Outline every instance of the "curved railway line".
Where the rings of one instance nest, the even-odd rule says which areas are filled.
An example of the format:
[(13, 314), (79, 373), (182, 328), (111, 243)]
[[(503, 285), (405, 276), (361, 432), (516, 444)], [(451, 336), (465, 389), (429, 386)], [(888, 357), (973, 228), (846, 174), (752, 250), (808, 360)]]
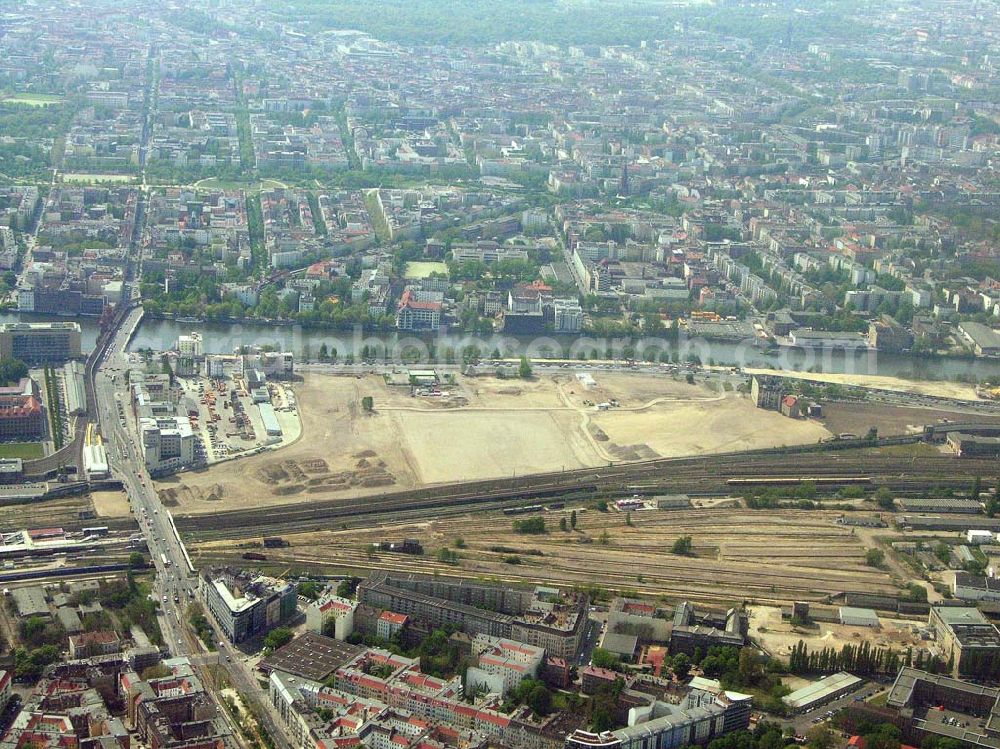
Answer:
[(506, 479), (451, 484), (359, 497), (313, 501), (208, 514), (176, 515), (176, 524), (180, 532), (199, 538), (246, 538), (248, 532), (272, 535), (383, 521), (395, 522), (467, 512), (472, 508), (489, 511), (531, 502), (545, 504), (546, 500), (620, 496), (630, 493), (633, 486), (641, 483), (644, 491), (709, 495), (727, 492), (727, 480), (754, 477), (795, 478), (811, 477), (853, 484), (858, 477), (871, 477), (875, 483), (902, 492), (926, 490), (929, 486), (964, 487), (976, 476), (993, 477), (1000, 469), (996, 461), (984, 459), (959, 459), (944, 455), (873, 454), (871, 447), (850, 449), (808, 449), (675, 458)]

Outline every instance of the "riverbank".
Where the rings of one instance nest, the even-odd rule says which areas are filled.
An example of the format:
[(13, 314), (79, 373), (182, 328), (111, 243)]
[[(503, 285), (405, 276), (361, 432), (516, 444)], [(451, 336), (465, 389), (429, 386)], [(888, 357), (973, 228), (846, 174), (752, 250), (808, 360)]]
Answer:
[[(404, 351), (415, 356), (406, 358), (407, 363), (448, 363), (448, 349), (453, 353), (453, 361), (461, 362), (463, 348), (477, 348), (483, 357), (491, 357), (495, 350), (515, 360), (522, 352), (539, 359), (553, 359), (561, 349), (570, 349), (572, 361), (604, 359), (609, 348), (621, 359), (629, 339), (605, 338), (583, 335), (567, 338), (514, 336), (498, 334), (483, 336), (460, 334), (411, 334), (397, 331), (374, 333), (358, 327), (350, 330), (311, 329), (295, 324), (270, 325), (252, 322), (189, 322), (146, 315), (128, 349), (134, 351), (142, 349), (167, 350), (174, 346), (178, 336), (196, 330), (202, 334), (205, 352), (229, 354), (241, 346), (262, 345), (294, 353), (298, 361), (318, 361), (323, 346), (342, 363), (349, 355), (359, 360), (366, 348), (381, 360), (386, 348), (400, 360)], [(781, 349), (769, 352), (750, 344), (688, 339), (676, 341), (644, 339), (640, 343), (656, 342), (665, 355), (683, 362), (694, 356), (704, 364), (725, 365), (815, 378), (821, 374), (843, 374), (860, 377), (890, 377), (913, 382), (965, 382), (991, 380), (1000, 381), (1000, 360), (939, 355), (886, 354), (875, 351), (854, 352)], [(84, 352), (92, 349), (99, 332), (99, 320), (81, 318)], [(57, 318), (19, 313), (0, 313), (0, 323), (50, 321)]]
[(820, 383), (866, 387), (905, 393), (969, 401), (982, 401), (972, 384), (944, 380), (915, 380), (885, 375), (848, 374), (842, 373), (820, 373), (801, 371), (775, 370), (754, 368), (745, 370), (749, 374), (771, 375)]

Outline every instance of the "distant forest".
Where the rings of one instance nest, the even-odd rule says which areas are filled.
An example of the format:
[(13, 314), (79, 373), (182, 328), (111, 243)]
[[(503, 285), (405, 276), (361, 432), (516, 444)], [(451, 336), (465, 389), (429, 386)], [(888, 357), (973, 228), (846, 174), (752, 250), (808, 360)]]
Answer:
[(686, 23), (690, 29), (701, 29), (748, 39), (757, 44), (768, 44), (795, 35), (798, 28), (801, 43), (825, 30), (834, 31), (843, 21), (843, 15), (866, 4), (857, 0), (779, 0), (770, 8), (733, 1), (709, 4), (693, 2), (689, 5), (653, 0), (372, 0), (361, 4), (355, 0), (295, 0), (289, 12), (319, 28), (358, 29), (379, 38), (410, 44), (443, 44), (476, 45), (515, 40), (535, 40), (555, 44), (636, 44), (642, 40), (663, 39), (673, 35), (676, 22)]

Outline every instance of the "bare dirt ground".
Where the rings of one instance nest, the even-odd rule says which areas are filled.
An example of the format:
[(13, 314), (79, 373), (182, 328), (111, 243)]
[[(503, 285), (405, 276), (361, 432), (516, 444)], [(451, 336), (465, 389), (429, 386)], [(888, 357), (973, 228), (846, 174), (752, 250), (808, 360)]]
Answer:
[(100, 517), (127, 517), (130, 513), (128, 501), (126, 494), (121, 491), (105, 491), (101, 492), (92, 492), (91, 497), (95, 512)]
[[(302, 438), (290, 447), (188, 473), (157, 483), (164, 503), (187, 514), (308, 500), (313, 497), (358, 496), (387, 487), (406, 488), (448, 481), (473, 480), (604, 465), (608, 462), (815, 442), (829, 434), (818, 422), (786, 419), (777, 413), (755, 409), (747, 397), (732, 391), (690, 385), (663, 375), (600, 373), (590, 390), (571, 374), (546, 375), (529, 381), (460, 377), (457, 386), (445, 386), (440, 397), (411, 397), (409, 387), (389, 387), (380, 376), (353, 377), (310, 374), (294, 388), (302, 421)], [(373, 397), (374, 413), (366, 413), (361, 405), (365, 396)], [(595, 404), (613, 401), (619, 405), (600, 411)]]
[(789, 620), (782, 620), (780, 607), (759, 606), (750, 608), (751, 631), (755, 632), (755, 639), (773, 655), (787, 656), (799, 641), (803, 641), (811, 652), (828, 647), (839, 650), (846, 644), (856, 645), (867, 641), (872, 647), (889, 647), (898, 652), (905, 650), (909, 646), (919, 646), (921, 639), (914, 629), (919, 623), (879, 616), (880, 628), (875, 628), (843, 625), (829, 622), (817, 622), (804, 626), (792, 625)]
[(369, 394), (378, 402), (384, 402), (387, 389), (381, 378), (333, 377), (312, 375), (294, 386), (302, 424), (302, 437), (290, 447), (224, 463), (199, 471), (187, 472), (156, 483), (164, 504), (181, 512), (205, 512), (306, 500), (312, 497), (340, 493), (351, 496), (395, 485), (413, 485), (413, 473), (395, 435), (386, 429), (379, 429), (379, 416), (363, 414), (361, 400)]
[[(547, 531), (544, 535), (515, 534), (512, 523), (524, 517), (480, 512), (433, 521), (286, 535), (290, 548), (265, 550), (269, 564), (282, 570), (303, 568), (331, 574), (378, 569), (566, 585), (596, 585), (609, 590), (729, 605), (743, 601), (773, 604), (799, 600), (823, 603), (845, 591), (896, 592), (901, 582), (889, 572), (865, 566), (866, 541), (849, 528), (836, 524), (836, 511), (753, 511), (740, 508), (703, 508), (667, 511), (607, 512), (577, 506), (577, 530), (560, 531), (560, 518), (568, 521), (572, 507), (543, 512)], [(189, 547), (195, 563), (237, 563), (243, 550), (261, 542), (249, 532), (246, 542), (200, 542)], [(425, 554), (419, 557), (371, 550), (372, 542), (416, 538), (424, 545)], [(692, 536), (693, 552), (689, 557), (670, 553), (673, 542), (682, 535)], [(438, 551), (446, 546), (459, 554), (456, 565), (438, 561)]]
[(808, 420), (791, 420), (774, 411), (765, 411), (755, 408), (749, 400), (728, 394), (724, 400), (693, 402), (676, 404), (662, 403), (651, 406), (645, 411), (614, 411), (599, 415), (593, 420), (614, 444), (626, 446), (619, 453), (624, 460), (657, 457), (671, 457), (703, 453), (722, 452), (817, 442), (829, 436), (827, 429), (819, 422)]
[(783, 370), (779, 371), (767, 369), (746, 369), (749, 374), (766, 374), (821, 382), (877, 388), (909, 393), (965, 400), (980, 400), (972, 385), (942, 380), (914, 380), (881, 375), (819, 373)]
[(870, 427), (877, 426), (880, 435), (902, 435), (921, 431), (924, 425), (937, 423), (944, 419), (959, 422), (973, 421), (979, 423), (1000, 423), (1000, 418), (984, 415), (867, 403), (833, 403), (824, 405), (824, 422), (828, 430), (834, 434), (849, 433), (860, 435), (865, 435)]

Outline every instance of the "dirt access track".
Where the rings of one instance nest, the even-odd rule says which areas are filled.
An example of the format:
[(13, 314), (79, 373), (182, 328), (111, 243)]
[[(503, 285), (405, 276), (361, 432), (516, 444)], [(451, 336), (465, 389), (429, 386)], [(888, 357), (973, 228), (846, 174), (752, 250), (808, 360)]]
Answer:
[[(691, 385), (666, 375), (599, 373), (589, 390), (571, 373), (538, 376), (528, 381), (459, 376), (456, 384), (443, 386), (444, 396), (411, 397), (409, 387), (389, 387), (382, 377), (308, 374), (294, 387), (302, 421), (302, 437), (291, 446), (195, 472), (187, 472), (156, 484), (164, 503), (178, 513), (198, 513), (372, 494), (384, 488), (406, 489), (448, 481), (475, 480), (601, 466), (617, 462), (817, 442), (830, 434), (818, 421), (787, 419), (778, 413), (755, 408), (747, 397), (730, 389)], [(361, 401), (368, 395), (374, 400), (373, 413), (364, 412)], [(619, 405), (600, 411), (594, 404), (612, 402)]]

